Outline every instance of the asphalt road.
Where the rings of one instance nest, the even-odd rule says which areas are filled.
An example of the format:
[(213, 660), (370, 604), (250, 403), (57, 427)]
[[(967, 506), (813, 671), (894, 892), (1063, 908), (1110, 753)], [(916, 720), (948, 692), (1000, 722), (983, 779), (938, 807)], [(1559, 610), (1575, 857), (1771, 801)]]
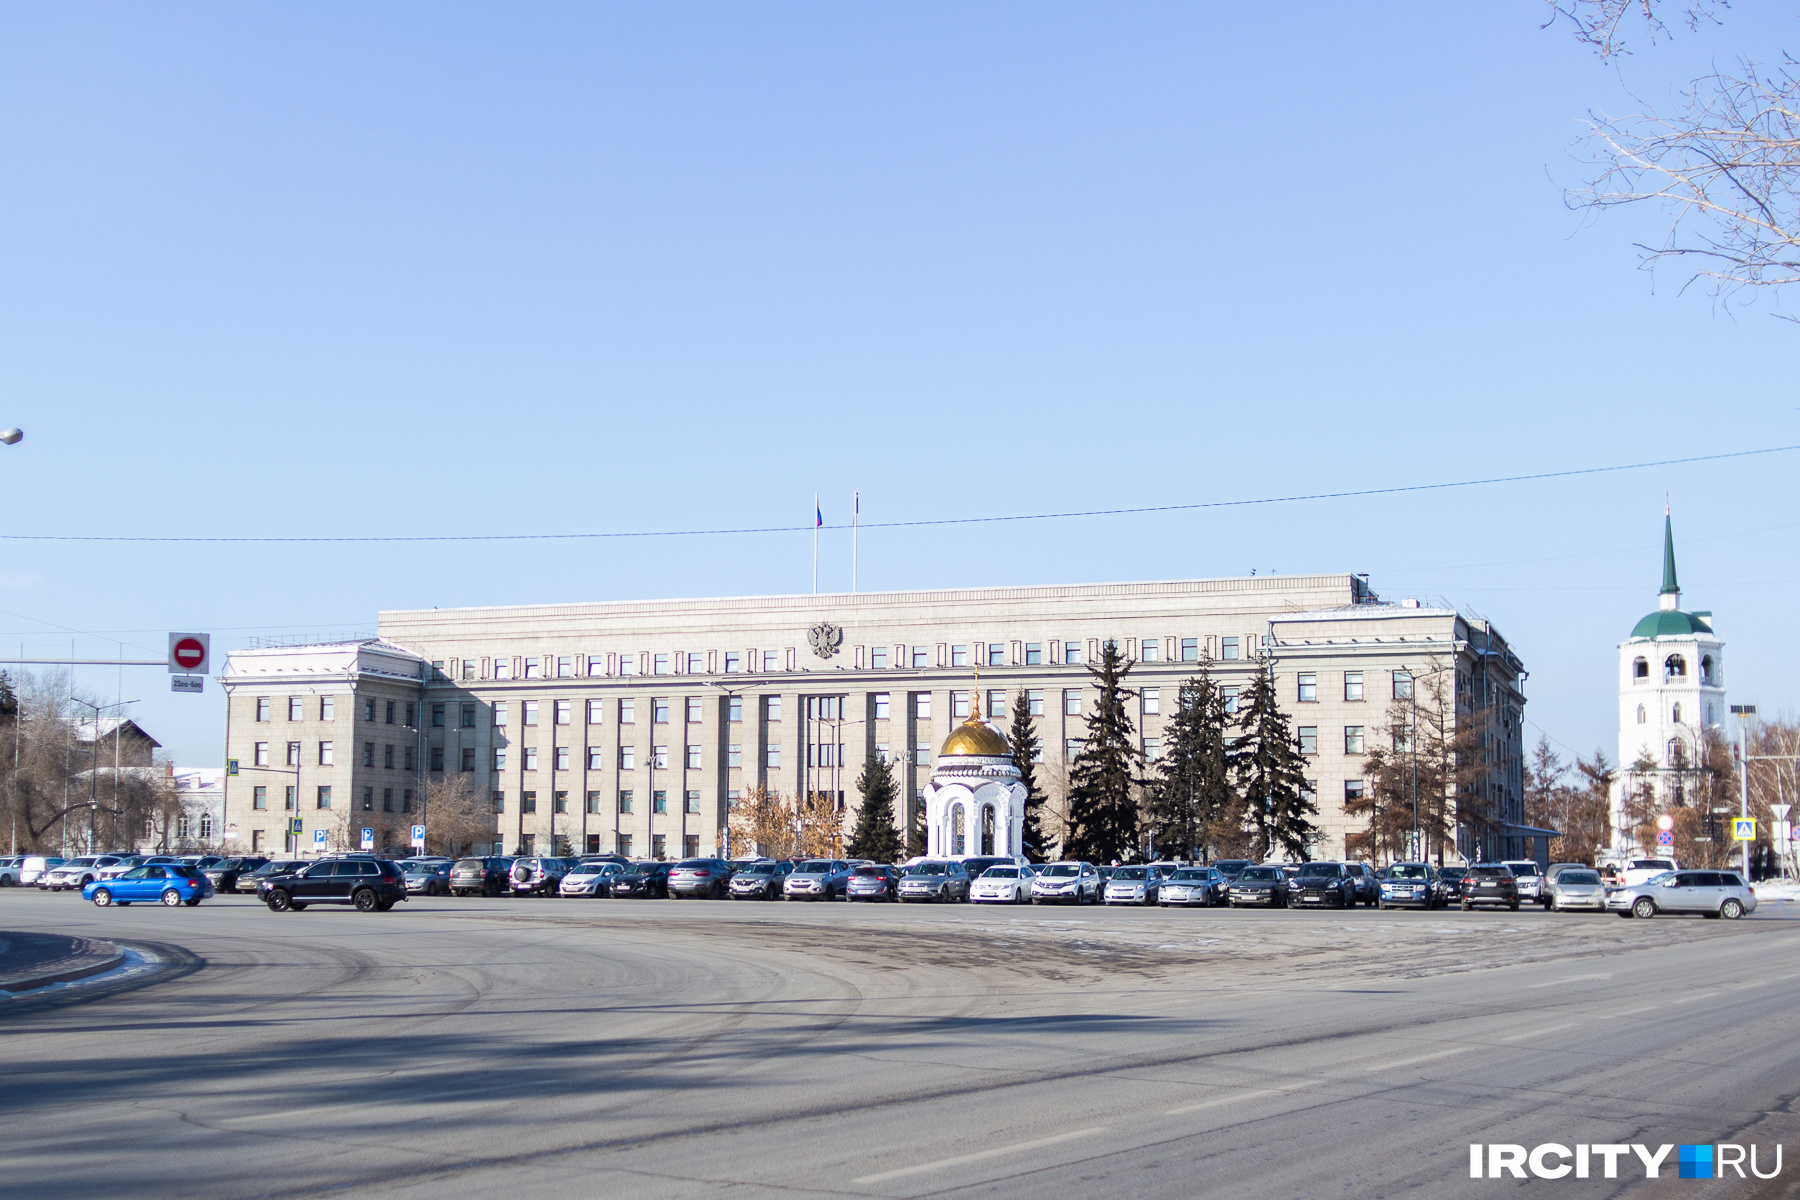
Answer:
[[(524, 900), (416, 900), (385, 915), (331, 909), (274, 915), (245, 898), (222, 897), (195, 909), (96, 909), (72, 896), (0, 890), (0, 927), (115, 939), (162, 955), (167, 972), (0, 1002), (5, 1052), (3, 1197), (151, 1197), (758, 1197), (772, 1195), (1187, 1197), (1477, 1196), (1520, 1185), (1468, 1179), (1469, 1142), (1687, 1143), (1750, 1140), (1800, 1153), (1799, 925), (1781, 904), (1740, 922), (1514, 913), (1249, 912)], [(1569, 1196), (1695, 1195), (1693, 1182), (1564, 1181), (1524, 1185)], [(1800, 1194), (1800, 1163), (1773, 1184), (1713, 1184), (1736, 1198)]]

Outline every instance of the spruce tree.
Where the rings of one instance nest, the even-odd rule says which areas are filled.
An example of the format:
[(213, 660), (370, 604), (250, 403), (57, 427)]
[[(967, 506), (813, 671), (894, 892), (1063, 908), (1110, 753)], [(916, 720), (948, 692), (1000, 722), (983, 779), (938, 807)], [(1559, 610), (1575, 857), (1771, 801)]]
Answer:
[(907, 824), (905, 852), (909, 858), (923, 857), (927, 852), (928, 839), (926, 826), (924, 804), (919, 798), (915, 797), (909, 806), (911, 813), (911, 817)]
[(1015, 764), (1026, 792), (1022, 831), (1023, 848), (1043, 860), (1048, 858), (1041, 827), (1041, 810), (1045, 797), (1035, 780), (1035, 767), (1041, 744), (1029, 707), (1029, 697), (1023, 688), (1014, 695), (1009, 738)]
[(879, 863), (891, 863), (899, 858), (900, 839), (894, 824), (894, 803), (897, 793), (891, 766), (871, 750), (856, 784), (861, 796), (856, 826), (847, 849), (848, 857), (863, 858)]
[(1151, 813), (1164, 844), (1177, 843), (1185, 856), (1202, 861), (1220, 821), (1240, 819), (1231, 782), (1228, 727), (1230, 722), (1224, 695), (1203, 664), (1200, 673), (1179, 685), (1175, 708), (1164, 728), (1163, 752), (1153, 787)]
[(1136, 772), (1142, 761), (1127, 701), (1138, 695), (1123, 685), (1129, 670), (1115, 642), (1109, 640), (1103, 644), (1100, 664), (1087, 667), (1098, 693), (1087, 727), (1087, 736), (1070, 769), (1069, 828), (1063, 849), (1064, 857), (1102, 863), (1125, 857), (1137, 848), (1139, 828), (1138, 809), (1132, 786), (1140, 781)]
[(1232, 777), (1245, 801), (1252, 837), (1252, 854), (1260, 860), (1278, 847), (1289, 859), (1303, 860), (1319, 830), (1310, 818), (1317, 815), (1317, 802), (1305, 785), (1304, 764), (1286, 715), (1279, 707), (1272, 669), (1266, 663), (1253, 677), (1241, 700), (1240, 734), (1231, 744)]

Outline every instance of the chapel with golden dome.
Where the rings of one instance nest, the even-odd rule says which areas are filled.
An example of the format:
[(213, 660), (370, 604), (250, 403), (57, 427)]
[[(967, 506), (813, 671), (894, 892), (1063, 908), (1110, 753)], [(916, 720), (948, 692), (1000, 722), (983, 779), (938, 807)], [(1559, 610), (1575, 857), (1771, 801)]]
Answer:
[(983, 719), (977, 694), (968, 718), (950, 733), (940, 751), (929, 782), (922, 791), (927, 831), (927, 854), (931, 856), (1021, 856), (1026, 791), (1006, 737), (998, 728)]

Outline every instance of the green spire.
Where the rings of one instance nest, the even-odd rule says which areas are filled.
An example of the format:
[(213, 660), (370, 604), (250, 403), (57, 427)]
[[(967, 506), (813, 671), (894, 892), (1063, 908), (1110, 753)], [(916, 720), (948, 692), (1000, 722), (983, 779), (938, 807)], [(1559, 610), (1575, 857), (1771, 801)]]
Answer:
[(1666, 505), (1665, 510), (1665, 545), (1663, 561), (1663, 581), (1660, 594), (1667, 595), (1678, 595), (1680, 590), (1677, 580), (1676, 565), (1672, 533), (1672, 522)]

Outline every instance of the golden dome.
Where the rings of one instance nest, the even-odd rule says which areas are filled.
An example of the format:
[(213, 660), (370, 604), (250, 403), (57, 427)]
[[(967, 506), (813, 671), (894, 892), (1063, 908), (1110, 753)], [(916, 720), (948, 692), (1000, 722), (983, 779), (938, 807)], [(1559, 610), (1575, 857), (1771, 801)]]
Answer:
[(1010, 745), (1000, 731), (983, 721), (978, 699), (976, 700), (967, 719), (948, 736), (940, 751), (940, 757), (972, 755), (1000, 757), (1011, 757)]

